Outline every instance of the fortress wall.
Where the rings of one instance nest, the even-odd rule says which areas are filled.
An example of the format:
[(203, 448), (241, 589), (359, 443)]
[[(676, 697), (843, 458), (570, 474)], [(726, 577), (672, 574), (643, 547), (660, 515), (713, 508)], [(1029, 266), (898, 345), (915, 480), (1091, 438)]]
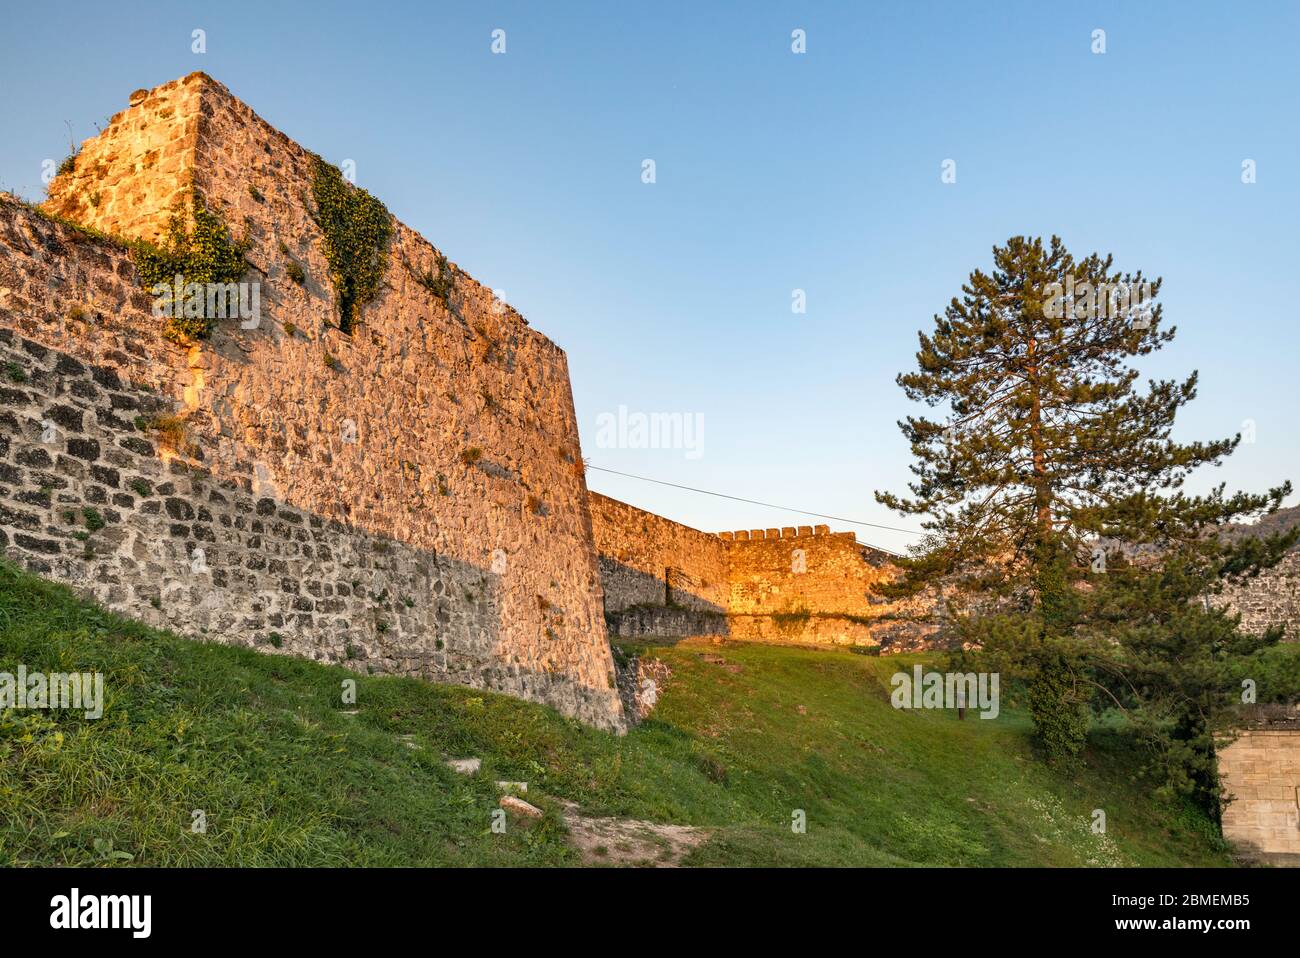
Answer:
[[(721, 539), (594, 492), (589, 500), (607, 614), (642, 606), (677, 606), (690, 611), (720, 613), (726, 610), (729, 592), (726, 549)], [(699, 619), (688, 617), (682, 621), (696, 623)]]
[(1292, 550), (1277, 565), (1238, 585), (1228, 587), (1219, 599), (1242, 616), (1242, 629), (1249, 633), (1259, 633), (1278, 625), (1287, 626), (1283, 641), (1300, 642), (1300, 550)]
[(1218, 751), (1218, 766), (1225, 792), (1232, 799), (1224, 810), (1222, 828), (1224, 837), (1244, 854), (1282, 864), (1300, 864), (1300, 727), (1284, 728), (1254, 728), (1242, 730), (1235, 741)]
[(879, 628), (866, 621), (841, 616), (809, 614), (778, 614), (774, 615), (736, 614), (728, 616), (728, 637), (736, 640), (784, 645), (841, 646), (857, 646), (874, 647), (882, 644)]
[(732, 533), (728, 548), (731, 577), (729, 611), (739, 614), (769, 614), (808, 611), (831, 614), (863, 616), (876, 615), (878, 603), (871, 601), (869, 587), (890, 573), (886, 554), (859, 545), (853, 533), (831, 533), (823, 526)]
[(110, 117), (107, 128), (81, 145), (72, 171), (57, 176), (49, 185), (49, 198), (44, 206), (48, 211), (106, 233), (156, 241), (165, 233), (171, 207), (183, 196), (189, 185), (201, 118), (200, 97), (207, 79), (198, 72), (148, 91), (140, 90), (130, 95), (130, 107)]
[[(428, 570), (429, 617), (363, 636), (378, 616), (343, 627), (353, 607), (326, 621), (293, 620), (283, 636), (286, 651), (489, 687), (553, 704), (596, 725), (620, 728), (624, 721), (614, 682), (565, 353), (459, 270), (450, 308), (415, 280), (415, 270), (436, 272), (435, 249), (396, 221), (385, 285), (350, 337), (338, 329), (331, 282), (311, 208), (311, 155), (268, 126), (212, 79), (197, 74), (136, 99), (103, 143), (88, 142), (81, 154), (150, 181), (153, 171), (140, 172), (130, 136), (170, 108), (197, 110), (201, 123), (169, 114), (161, 119), (185, 130), (177, 182), (193, 181), (236, 233), (250, 239), (248, 281), (260, 281), (261, 319), (255, 329), (225, 319), (210, 340), (185, 351), (166, 342), (126, 251), (46, 221), (17, 203), (3, 203), (0, 328), (150, 388), (181, 415), (214, 484), (237, 483), (251, 500), (317, 519), (367, 555), (374, 540), (398, 544), (406, 565)], [(56, 574), (110, 597), (115, 608), (152, 620), (151, 609), (189, 635), (202, 627), (182, 605), (155, 611), (142, 597), (156, 570), (53, 566)], [(90, 225), (117, 230), (167, 222), (170, 188), (137, 189), (126, 175), (105, 184)], [(338, 585), (337, 571), (304, 556), (287, 577)], [(90, 181), (67, 187), (57, 178), (51, 207), (74, 209), (70, 195), (95, 187)], [(15, 404), (30, 420), (71, 384), (54, 382), (47, 397)], [(265, 639), (251, 619), (240, 620), (251, 632), (231, 631), (213, 637), (249, 645)], [(302, 265), (306, 282), (297, 285), (286, 273), (290, 259)], [(243, 597), (220, 589), (215, 603), (239, 606)], [(177, 582), (162, 581), (164, 594), (188, 587), (183, 571)], [(32, 442), (28, 422), (8, 455)], [(50, 505), (39, 522), (54, 525), (60, 503)], [(371, 661), (346, 658), (346, 647), (372, 655)], [(34, 558), (11, 537), (9, 546), (19, 558)], [(395, 666), (405, 648), (419, 664)], [(70, 321), (73, 306), (85, 311), (86, 322)], [(419, 580), (399, 587), (424, 596)], [(101, 439), (120, 448), (122, 435)]]
[(884, 602), (870, 591), (874, 584), (895, 574), (887, 553), (857, 543), (854, 533), (832, 533), (825, 525), (725, 532), (731, 576), (729, 604), (731, 637), (741, 640), (819, 645), (898, 646), (906, 649), (930, 633), (926, 628), (880, 617), (899, 608)]
[[(599, 555), (606, 616), (611, 633), (625, 637), (661, 637), (719, 635), (743, 641), (817, 645), (891, 645), (910, 648), (930, 634), (927, 627), (879, 618), (895, 608), (868, 595), (871, 584), (894, 573), (887, 554), (858, 544), (852, 533), (830, 533), (826, 526), (705, 533), (592, 492), (590, 497), (595, 542)], [(664, 583), (671, 585), (671, 603)]]
[[(170, 412), (173, 402), (122, 377), (126, 368), (89, 364), (0, 327), (0, 361), (11, 380), (0, 392), (0, 548), (33, 571), (72, 585), (106, 605), (161, 628), (171, 628), (194, 637), (344, 664), (358, 670), (434, 678), (549, 700), (573, 714), (600, 716), (603, 703), (572, 685), (556, 685), (549, 676), (524, 674), (495, 660), (499, 579), (398, 541), (373, 535), (260, 495), (252, 462), (233, 463), (216, 475), (190, 459), (168, 456), (156, 434), (135, 428), (134, 418)], [(472, 585), (481, 592), (476, 603), (460, 602), (450, 589)]]

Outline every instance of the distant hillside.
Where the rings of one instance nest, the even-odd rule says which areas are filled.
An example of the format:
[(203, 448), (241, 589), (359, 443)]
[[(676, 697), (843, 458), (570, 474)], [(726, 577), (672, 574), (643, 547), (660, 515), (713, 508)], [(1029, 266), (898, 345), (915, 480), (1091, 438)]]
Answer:
[[(94, 670), (104, 672), (107, 705), (99, 721), (68, 711), (0, 711), (0, 864), (213, 866), (560, 865), (628, 859), (614, 831), (594, 832), (580, 853), (568, 829), (572, 812), (698, 827), (708, 836), (684, 861), (694, 865), (1216, 865), (1230, 862), (1210, 822), (1187, 806), (1158, 803), (1134, 779), (1135, 755), (1115, 729), (1097, 731), (1080, 770), (1068, 776), (1044, 767), (1031, 752), (1029, 720), (1006, 706), (997, 720), (891, 708), (889, 677), (920, 659), (757, 645), (639, 644), (643, 659), (658, 660), (662, 693), (652, 717), (622, 738), (579, 725), (545, 706), (473, 689), (357, 673), (290, 657), (176, 638), (78, 602), (70, 592), (0, 562), (0, 672)], [(526, 799), (546, 813), (531, 823), (512, 818), (504, 835), (491, 830), (500, 780), (527, 781)], [(457, 774), (446, 759), (481, 758), (478, 774)], [(340, 703), (341, 682), (357, 680), (356, 705)], [(1106, 809), (1107, 834), (1091, 834), (1091, 813)], [(201, 810), (207, 831), (191, 830)], [(802, 814), (807, 832), (791, 829)]]
[[(1248, 536), (1265, 536), (1288, 531), (1300, 524), (1300, 505), (1280, 509), (1274, 513), (1263, 517), (1256, 523), (1238, 523), (1230, 525), (1225, 531), (1225, 537), (1235, 540)], [(1300, 549), (1300, 542), (1292, 550)]]

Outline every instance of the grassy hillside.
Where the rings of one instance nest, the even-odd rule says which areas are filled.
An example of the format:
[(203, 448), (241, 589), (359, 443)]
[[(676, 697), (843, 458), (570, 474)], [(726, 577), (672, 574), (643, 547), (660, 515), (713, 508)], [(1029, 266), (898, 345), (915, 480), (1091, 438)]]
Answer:
[[(1063, 778), (1033, 760), (1025, 718), (1005, 712), (996, 721), (890, 708), (887, 677), (914, 660), (773, 647), (682, 643), (647, 649), (673, 670), (654, 717), (622, 739), (581, 727), (546, 708), (488, 693), (397, 678), (371, 677), (280, 656), (182, 640), (79, 603), (69, 592), (0, 563), (0, 670), (104, 671), (107, 706), (98, 722), (76, 713), (8, 710), (0, 719), (0, 864), (273, 865), (549, 865), (577, 863), (559, 814), (559, 799), (572, 799), (587, 812), (709, 827), (713, 837), (688, 860), (699, 865), (1111, 865), (1227, 864), (1228, 859), (1207, 821), (1185, 808), (1154, 805), (1130, 779), (1133, 757), (1115, 732), (1096, 739), (1080, 772)], [(526, 780), (529, 800), (548, 810), (544, 820), (491, 833), (496, 779)], [(483, 774), (469, 779), (446, 768), (444, 758), (481, 756)], [(1093, 808), (1106, 810), (1109, 834), (1095, 837), (1087, 828)], [(356, 706), (342, 705), (339, 684), (348, 677), (359, 683)], [(795, 808), (807, 812), (807, 834), (793, 834), (790, 825)], [(207, 834), (189, 832), (195, 809), (206, 812)]]

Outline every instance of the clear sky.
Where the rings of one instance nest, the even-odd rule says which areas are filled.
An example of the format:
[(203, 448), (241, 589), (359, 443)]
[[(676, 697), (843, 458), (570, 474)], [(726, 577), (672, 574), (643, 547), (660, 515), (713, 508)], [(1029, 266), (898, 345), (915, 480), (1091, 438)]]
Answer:
[[(227, 3), (6, 3), (0, 47), (0, 188), (41, 198), (41, 160), (66, 156), (70, 130), (79, 143), (125, 105), (130, 92), (204, 69), (279, 129), (332, 161), (355, 160), (358, 180), (480, 281), (492, 286), (567, 352), (585, 456), (598, 466), (867, 522), (912, 526), (874, 504), (872, 490), (905, 485), (909, 452), (894, 423), (912, 410), (893, 379), (913, 362), (916, 334), (1009, 235), (1058, 233), (1075, 253), (1114, 252), (1119, 267), (1165, 277), (1165, 312), (1181, 336), (1143, 371), (1165, 376), (1200, 369), (1201, 397), (1183, 414), (1179, 438), (1228, 436), (1253, 419), (1257, 440), (1198, 483), (1257, 489), (1300, 476), (1300, 431), (1296, 425), (1300, 186), (1300, 4), (1292, 3), (540, 3)], [(591, 471), (592, 488), (709, 531), (821, 521)], [(703, 418), (700, 450), (601, 448), (598, 423), (624, 405), (629, 413), (682, 413)], [(899, 550), (911, 536), (859, 528), (859, 538)], [(791, 52), (793, 29), (806, 30), (806, 54)], [(1244, 159), (1256, 161), (1257, 183), (1241, 183)], [(1091, 53), (1093, 30), (1105, 29), (1106, 53)], [(806, 291), (807, 313), (792, 313), (793, 290)], [(945, 159), (956, 160), (956, 183), (940, 182)], [(505, 53), (492, 53), (492, 32), (505, 30)], [(195, 29), (205, 30), (206, 53), (192, 52)], [(643, 183), (643, 160), (655, 160), (655, 183)]]

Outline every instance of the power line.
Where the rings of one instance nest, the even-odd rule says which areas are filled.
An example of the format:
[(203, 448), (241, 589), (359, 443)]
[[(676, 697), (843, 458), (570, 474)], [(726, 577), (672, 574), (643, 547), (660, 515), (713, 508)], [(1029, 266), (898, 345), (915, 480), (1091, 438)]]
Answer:
[(755, 505), (861, 526), (914, 535), (925, 534), (918, 530), (913, 530), (828, 515), (809, 511), (696, 488), (588, 464), (587, 468), (643, 481)]

